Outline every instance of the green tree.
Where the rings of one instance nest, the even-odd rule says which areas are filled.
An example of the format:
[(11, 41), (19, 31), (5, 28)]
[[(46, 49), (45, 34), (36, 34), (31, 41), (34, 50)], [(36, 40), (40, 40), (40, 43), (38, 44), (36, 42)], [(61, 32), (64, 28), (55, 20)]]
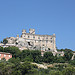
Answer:
[(61, 71), (57, 70), (59, 71), (57, 71), (54, 70), (50, 72), (50, 75), (63, 75)]
[(66, 68), (62, 71), (63, 75), (75, 75), (75, 71), (74, 67), (68, 67)]
[(6, 64), (2, 70), (3, 70), (3, 75), (11, 75), (13, 70), (14, 64), (10, 63), (12, 64)]
[(9, 40), (5, 39), (3, 40), (3, 44), (5, 44), (9, 42), (7, 41)]
[(74, 66), (75, 66), (75, 60), (73, 60), (69, 61), (70, 64)]
[(6, 47), (5, 49), (4, 47), (4, 52), (11, 53), (13, 57), (16, 57), (14, 58), (19, 57), (20, 57), (20, 54), (21, 52), (18, 47)]
[[(31, 56), (32, 54), (33, 61), (38, 63), (41, 62), (41, 51), (37, 50), (33, 51), (35, 50), (31, 51)], [(39, 58), (40, 58), (40, 59), (39, 60)]]
[(73, 54), (72, 50), (68, 49), (65, 49), (64, 53), (65, 51), (64, 58), (66, 61), (70, 61), (73, 55)]
[(3, 52), (3, 49), (5, 48), (1, 47), (0, 48), (0, 52)]
[(53, 54), (50, 52), (45, 52), (45, 53), (43, 57), (43, 61), (47, 63), (53, 63), (54, 59), (53, 61), (54, 57)]

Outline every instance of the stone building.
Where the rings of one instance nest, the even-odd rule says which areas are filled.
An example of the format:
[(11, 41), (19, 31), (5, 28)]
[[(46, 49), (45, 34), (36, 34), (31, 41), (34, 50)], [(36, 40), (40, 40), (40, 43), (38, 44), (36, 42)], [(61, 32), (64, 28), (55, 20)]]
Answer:
[[(35, 29), (29, 29), (29, 33), (27, 33), (25, 29), (23, 31), (22, 29), (22, 34), (20, 38), (18, 34), (16, 37), (12, 37), (6, 38), (8, 41), (9, 42), (5, 45), (2, 44), (2, 46), (8, 47), (9, 46), (16, 46), (17, 47), (21, 50), (27, 49), (32, 50), (41, 50), (41, 54), (43, 57), (44, 52), (51, 51), (55, 57), (56, 54), (60, 54), (59, 53), (58, 51), (57, 53), (56, 46), (56, 38), (55, 34), (51, 35), (39, 35), (35, 34)], [(61, 52), (60, 52), (61, 55), (63, 53)], [(1, 46), (1, 45), (0, 44), (0, 46)]]
[(26, 49), (30, 49), (31, 51), (31, 49), (35, 50), (39, 50), (44, 49), (42, 50), (48, 51), (46, 50), (57, 52), (56, 49), (56, 40), (55, 42), (56, 37), (55, 34), (51, 35), (39, 35), (35, 34), (35, 29), (29, 29), (29, 33), (26, 33), (26, 30), (22, 30), (22, 34), (20, 38), (18, 34), (16, 38), (14, 37), (7, 38), (8, 42), (8, 44), (15, 44), (15, 46), (19, 47), (21, 50)]

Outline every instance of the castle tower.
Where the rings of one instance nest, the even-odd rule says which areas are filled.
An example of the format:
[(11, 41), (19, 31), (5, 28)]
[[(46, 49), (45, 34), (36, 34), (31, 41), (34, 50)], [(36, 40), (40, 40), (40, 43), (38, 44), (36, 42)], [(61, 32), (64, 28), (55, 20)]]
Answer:
[(53, 37), (54, 42), (53, 47), (55, 52), (57, 52), (56, 47), (56, 36), (57, 35), (53, 34), (54, 38)]
[(22, 34), (25, 34), (26, 32), (26, 30), (24, 28), (22, 31)]
[(19, 37), (18, 33), (16, 37), (19, 38)]
[(29, 29), (29, 33), (31, 34), (35, 34), (35, 29)]

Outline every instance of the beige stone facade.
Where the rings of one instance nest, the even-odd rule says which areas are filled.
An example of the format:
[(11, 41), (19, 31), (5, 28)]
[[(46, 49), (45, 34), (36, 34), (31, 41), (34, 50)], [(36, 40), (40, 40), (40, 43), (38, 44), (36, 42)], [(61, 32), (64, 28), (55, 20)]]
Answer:
[(19, 48), (21, 50), (29, 49), (30, 50), (41, 50), (41, 54), (43, 57), (44, 52), (45, 52), (49, 51), (47, 52), (51, 51), (55, 57), (56, 54), (61, 54), (62, 57), (64, 54), (63, 52), (57, 52), (56, 47), (56, 38), (55, 34), (51, 35), (39, 35), (35, 34), (35, 29), (29, 29), (29, 33), (26, 33), (26, 30), (22, 30), (22, 34), (20, 38), (18, 34), (17, 37), (13, 37), (5, 38), (9, 41), (8, 42), (7, 44), (0, 44), (0, 46), (5, 47), (11, 46), (9, 47), (14, 46), (15, 46)]
[(21, 49), (30, 49), (37, 50), (35, 49), (40, 50), (46, 50), (44, 51), (48, 50), (52, 51), (57, 52), (56, 49), (56, 40), (55, 42), (56, 38), (55, 34), (51, 35), (39, 35), (35, 34), (35, 29), (29, 29), (29, 33), (26, 33), (26, 30), (22, 30), (22, 34), (20, 38), (18, 34), (17, 37), (13, 37), (7, 38), (8, 42), (8, 44), (15, 44), (15, 46), (19, 47)]
[(28, 43), (29, 46), (33, 46), (33, 49), (37, 49), (35, 48), (39, 49), (44, 48), (45, 50), (49, 50), (56, 51), (56, 44), (55, 40), (56, 38), (55, 34), (51, 35), (39, 35), (35, 34), (35, 30), (34, 29), (30, 29), (28, 34), (27, 32), (26, 34), (26, 30), (23, 30), (22, 33), (21, 38), (23, 38), (24, 39), (26, 43)]

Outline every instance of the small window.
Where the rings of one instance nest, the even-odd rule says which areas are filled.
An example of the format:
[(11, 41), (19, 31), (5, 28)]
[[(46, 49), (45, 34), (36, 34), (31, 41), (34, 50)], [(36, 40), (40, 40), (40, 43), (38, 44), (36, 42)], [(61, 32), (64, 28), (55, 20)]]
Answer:
[(31, 45), (29, 41), (28, 44), (29, 45)]
[(51, 42), (52, 44), (52, 41)]
[(44, 45), (45, 44), (41, 45), (44, 46)]
[(6, 57), (5, 53), (4, 56), (5, 57)]
[(36, 39), (35, 42), (36, 44)]
[(0, 55), (1, 57), (1, 53)]
[(48, 40), (45, 42), (48, 43)]
[(37, 38), (40, 39), (40, 37)]
[(1, 61), (1, 57), (0, 59)]
[(35, 38), (35, 36), (32, 37)]
[(48, 39), (48, 37), (45, 38)]
[(28, 37), (29, 39), (29, 36)]
[(52, 39), (51, 37), (50, 39)]

